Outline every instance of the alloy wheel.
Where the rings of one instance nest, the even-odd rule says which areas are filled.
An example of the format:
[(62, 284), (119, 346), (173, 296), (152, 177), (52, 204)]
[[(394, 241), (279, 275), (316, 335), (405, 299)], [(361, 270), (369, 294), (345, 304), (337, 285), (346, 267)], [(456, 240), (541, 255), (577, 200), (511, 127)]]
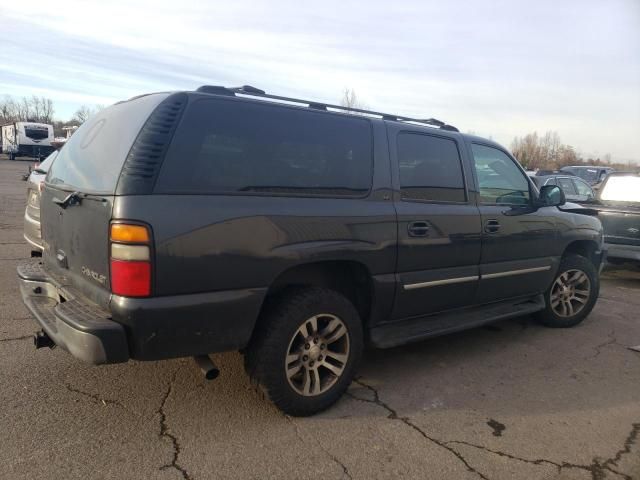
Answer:
[(576, 269), (572, 269), (564, 272), (557, 277), (552, 287), (550, 297), (551, 303), (551, 307), (556, 314), (561, 317), (571, 317), (578, 314), (585, 306), (589, 301), (591, 290), (591, 283), (588, 276), (581, 270)]
[(343, 373), (348, 361), (350, 350), (349, 334), (346, 326), (342, 320), (333, 314), (319, 314), (305, 320), (295, 333), (290, 341), (285, 362), (286, 375), (290, 386), (299, 394), (305, 396), (317, 396), (327, 391), (333, 386)]

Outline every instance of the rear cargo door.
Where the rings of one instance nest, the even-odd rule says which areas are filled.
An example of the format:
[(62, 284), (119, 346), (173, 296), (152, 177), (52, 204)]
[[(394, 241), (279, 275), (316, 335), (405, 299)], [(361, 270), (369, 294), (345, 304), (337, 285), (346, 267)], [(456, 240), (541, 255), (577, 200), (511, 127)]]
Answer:
[(109, 296), (109, 267), (108, 234), (113, 198), (109, 196), (79, 194), (47, 186), (44, 190), (41, 201), (42, 219), (42, 229), (44, 241), (44, 261), (50, 273), (63, 284), (76, 287), (96, 303), (106, 306)]
[(62, 149), (47, 176), (41, 200), (41, 218), (45, 267), (62, 284), (73, 287), (99, 305), (107, 306), (110, 295), (109, 260), (109, 229), (113, 202), (118, 181), (122, 167), (134, 141), (150, 114), (167, 95), (158, 94), (141, 97), (114, 105), (93, 116), (79, 128)]

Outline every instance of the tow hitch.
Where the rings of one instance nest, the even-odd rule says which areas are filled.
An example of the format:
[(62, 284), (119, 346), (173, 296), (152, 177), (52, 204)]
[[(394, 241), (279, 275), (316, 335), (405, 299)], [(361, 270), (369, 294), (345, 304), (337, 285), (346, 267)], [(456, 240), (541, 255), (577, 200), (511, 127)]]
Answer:
[(56, 345), (54, 341), (50, 338), (44, 330), (39, 330), (41, 331), (36, 332), (33, 337), (35, 348), (38, 349), (46, 347), (53, 349)]

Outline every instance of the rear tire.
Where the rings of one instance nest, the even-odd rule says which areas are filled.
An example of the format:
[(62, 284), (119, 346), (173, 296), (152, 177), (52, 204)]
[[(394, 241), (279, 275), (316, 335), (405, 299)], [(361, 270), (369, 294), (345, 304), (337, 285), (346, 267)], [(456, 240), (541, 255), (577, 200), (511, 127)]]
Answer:
[(587, 258), (574, 254), (570, 254), (562, 258), (555, 278), (550, 287), (544, 295), (545, 301), (545, 309), (535, 314), (536, 321), (546, 326), (556, 328), (566, 328), (575, 326), (584, 320), (594, 307), (599, 295), (599, 277), (597, 269)]
[(363, 352), (363, 340), (362, 323), (358, 313), (351, 302), (337, 292), (323, 288), (291, 288), (276, 298), (268, 301), (245, 354), (245, 369), (252, 380), (277, 407), (285, 413), (294, 416), (309, 416), (326, 409), (335, 403), (350, 385)]

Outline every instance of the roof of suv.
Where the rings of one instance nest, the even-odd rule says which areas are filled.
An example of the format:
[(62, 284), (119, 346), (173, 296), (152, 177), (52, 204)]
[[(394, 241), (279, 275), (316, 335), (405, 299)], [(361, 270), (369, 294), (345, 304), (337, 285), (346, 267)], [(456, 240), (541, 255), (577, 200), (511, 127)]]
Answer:
[(294, 98), (268, 94), (263, 90), (247, 85), (241, 87), (231, 88), (219, 86), (204, 85), (195, 90), (196, 93), (217, 95), (224, 96), (233, 96), (243, 98), (259, 99), (280, 102), (293, 106), (305, 106), (317, 110), (339, 113), (357, 113), (390, 121), (403, 122), (425, 125), (449, 131), (460, 132), (457, 128), (453, 126), (434, 118), (423, 119), (408, 117), (359, 108), (345, 106)]
[(492, 140), (472, 134), (462, 133), (455, 127), (440, 120), (433, 118), (421, 119), (391, 114), (370, 110), (343, 106), (269, 94), (257, 88), (247, 85), (235, 88), (206, 85), (187, 93), (231, 97), (251, 101), (274, 103), (291, 107), (304, 108), (309, 108), (329, 113), (346, 115), (356, 113), (370, 118), (394, 123), (409, 124), (414, 126), (443, 131), (449, 135), (462, 137), (470, 141), (484, 144), (504, 150), (503, 146)]

